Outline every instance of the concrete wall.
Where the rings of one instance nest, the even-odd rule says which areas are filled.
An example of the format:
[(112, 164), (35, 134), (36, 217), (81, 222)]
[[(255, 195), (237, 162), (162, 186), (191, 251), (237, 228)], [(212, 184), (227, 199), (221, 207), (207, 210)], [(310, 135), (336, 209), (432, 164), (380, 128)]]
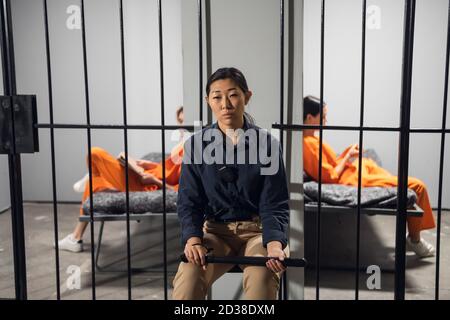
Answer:
[[(366, 60), (365, 103), (364, 125), (369, 126), (399, 126), (403, 31), (403, 19), (404, 1), (398, 0), (368, 0)], [(324, 99), (329, 105), (328, 125), (359, 125), (360, 111), (361, 73), (361, 0), (331, 0), (326, 2), (325, 39), (325, 66)], [(431, 1), (417, 0), (416, 15), (411, 126), (417, 128), (440, 128), (442, 124), (442, 110), (444, 90), (444, 80), (448, 1), (442, 0)], [(440, 134), (411, 134), (409, 174), (423, 180), (428, 186), (433, 207), (437, 205), (438, 181), (439, 170)], [(305, 94), (320, 95), (320, 1), (305, 0), (305, 27), (304, 86)], [(396, 175), (398, 163), (398, 133), (374, 133), (369, 132), (364, 135), (364, 148), (374, 148), (381, 157), (384, 167)], [(344, 132), (326, 132), (324, 138), (338, 153), (350, 144), (358, 142), (358, 133)], [(444, 188), (443, 206), (450, 207), (449, 188)], [(446, 170), (444, 183), (450, 179), (450, 170)], [(447, 154), (450, 148), (447, 142)]]
[[(160, 124), (160, 90), (157, 3), (143, 0), (124, 1), (125, 56), (128, 124), (139, 125)], [(85, 2), (85, 9), (90, 115), (92, 124), (123, 124), (121, 68), (120, 59), (120, 26), (118, 1), (100, 0)], [(71, 0), (48, 1), (49, 13), (54, 119), (55, 123), (72, 124), (86, 124), (86, 101), (85, 97), (82, 44), (79, 10), (81, 1)], [(36, 94), (38, 99), (38, 117), (40, 123), (49, 123), (49, 104), (42, 1), (20, 0), (12, 2), (14, 28), (18, 94)], [(181, 0), (165, 0), (163, 4), (165, 106), (166, 123), (175, 125), (175, 109), (183, 104), (181, 34)], [(72, 184), (86, 173), (85, 157), (87, 153), (87, 139), (86, 130), (74, 130), (60, 129), (55, 131), (56, 166), (58, 201), (79, 201), (80, 195), (72, 192)], [(36, 154), (23, 156), (24, 200), (51, 200), (50, 134), (48, 129), (39, 129), (41, 151)], [(130, 130), (128, 134), (129, 153), (137, 158), (151, 151), (161, 151), (161, 139), (159, 131)], [(103, 147), (115, 155), (124, 149), (123, 130), (92, 130), (92, 145)], [(175, 144), (169, 140), (169, 133), (166, 140), (168, 149)]]

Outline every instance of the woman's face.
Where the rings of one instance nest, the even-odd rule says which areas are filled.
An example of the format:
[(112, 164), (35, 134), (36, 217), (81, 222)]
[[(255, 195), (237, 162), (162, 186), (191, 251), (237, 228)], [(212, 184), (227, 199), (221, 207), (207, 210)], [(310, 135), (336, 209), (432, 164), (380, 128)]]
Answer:
[(206, 97), (206, 101), (212, 110), (218, 122), (228, 127), (236, 128), (237, 124), (240, 124), (243, 118), (245, 108), (252, 94), (250, 90), (245, 94), (240, 87), (231, 79), (221, 79), (211, 83), (209, 95)]
[[(313, 116), (310, 114), (308, 114), (305, 122), (304, 123), (304, 124), (311, 125), (320, 125), (320, 113), (315, 116)], [(325, 105), (322, 112), (323, 124), (324, 125), (326, 125), (327, 121), (328, 106), (326, 105)]]

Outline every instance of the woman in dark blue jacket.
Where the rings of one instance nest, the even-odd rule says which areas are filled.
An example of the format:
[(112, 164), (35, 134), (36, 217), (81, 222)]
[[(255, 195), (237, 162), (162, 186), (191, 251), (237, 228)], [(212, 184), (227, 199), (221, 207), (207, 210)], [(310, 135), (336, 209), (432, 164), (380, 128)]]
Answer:
[(235, 68), (220, 68), (208, 80), (206, 88), (206, 100), (218, 121), (212, 125), (195, 134), (186, 142), (180, 180), (177, 206), (182, 232), (182, 240), (185, 247), (184, 252), (189, 262), (180, 264), (174, 283), (173, 299), (204, 299), (210, 285), (234, 266), (225, 264), (205, 264), (205, 257), (207, 253), (219, 256), (265, 256), (275, 258), (268, 260), (266, 267), (250, 266), (242, 266), (244, 293), (246, 299), (276, 299), (281, 275), (285, 268), (281, 262), (287, 254), (287, 230), (289, 222), (288, 190), (281, 149), (277, 141), (266, 131), (254, 125), (252, 119), (244, 110), (252, 95), (243, 74)]

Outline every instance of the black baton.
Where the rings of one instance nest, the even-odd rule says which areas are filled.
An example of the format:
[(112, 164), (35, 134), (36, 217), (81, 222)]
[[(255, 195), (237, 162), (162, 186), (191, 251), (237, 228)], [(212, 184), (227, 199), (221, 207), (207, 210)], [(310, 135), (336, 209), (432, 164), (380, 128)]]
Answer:
[[(252, 257), (244, 256), (239, 257), (235, 256), (225, 257), (219, 257), (206, 255), (205, 258), (206, 263), (216, 263), (242, 265), (265, 266), (267, 261), (271, 259), (279, 260), (277, 258), (261, 257)], [(305, 267), (307, 263), (304, 258), (286, 258), (282, 261), (280, 261), (284, 266), (289, 267)], [(180, 257), (182, 262), (188, 263), (188, 260), (184, 253)]]

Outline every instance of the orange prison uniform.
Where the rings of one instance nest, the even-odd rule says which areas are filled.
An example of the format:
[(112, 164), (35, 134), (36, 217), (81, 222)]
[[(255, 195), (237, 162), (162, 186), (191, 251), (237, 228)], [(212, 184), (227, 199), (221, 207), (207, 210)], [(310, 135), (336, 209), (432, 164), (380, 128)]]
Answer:
[[(115, 189), (124, 192), (126, 191), (125, 174), (125, 167), (121, 165), (117, 159), (101, 148), (94, 147), (91, 149), (92, 167), (92, 177), (93, 193), (108, 189)], [(181, 170), (181, 162), (183, 155), (183, 144), (180, 143), (172, 152), (170, 157), (165, 160), (166, 183), (173, 186), (178, 192), (179, 181)], [(137, 191), (154, 191), (160, 188), (155, 184), (146, 185), (142, 184), (139, 175), (129, 169), (129, 174), (128, 179), (130, 192)], [(154, 163), (152, 168), (145, 170), (145, 173), (153, 174), (157, 178), (162, 180), (162, 162)], [(89, 196), (89, 182), (87, 182), (82, 199), (82, 204)], [(80, 207), (80, 215), (83, 215), (83, 211)]]
[[(336, 173), (335, 168), (340, 162), (351, 147), (348, 147), (338, 158), (332, 148), (327, 144), (323, 142), (322, 149), (322, 183), (328, 183), (358, 186), (358, 159), (345, 165), (343, 172), (339, 177)], [(426, 187), (424, 183), (418, 179), (410, 177), (408, 179), (408, 188), (414, 190), (417, 195), (417, 204), (424, 212), (423, 217), (407, 217), (407, 220), (409, 233), (417, 233), (423, 230), (436, 227)], [(394, 187), (398, 185), (398, 178), (376, 164), (373, 160), (366, 158), (362, 158), (362, 171), (361, 187)], [(319, 153), (319, 138), (314, 136), (308, 136), (303, 138), (303, 151), (304, 171), (315, 180), (318, 181)]]

